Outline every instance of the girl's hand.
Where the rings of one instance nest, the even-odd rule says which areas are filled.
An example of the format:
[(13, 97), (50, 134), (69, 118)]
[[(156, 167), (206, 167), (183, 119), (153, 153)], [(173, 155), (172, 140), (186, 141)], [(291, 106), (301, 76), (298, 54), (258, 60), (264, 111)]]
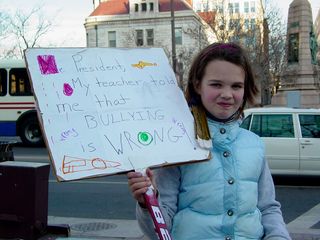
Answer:
[(139, 172), (129, 172), (127, 175), (129, 188), (134, 198), (135, 199), (136, 199), (141, 206), (145, 206), (144, 192), (145, 194), (147, 190), (152, 184), (153, 176), (153, 172), (148, 168), (146, 171), (146, 175), (148, 176), (143, 176), (143, 174)]

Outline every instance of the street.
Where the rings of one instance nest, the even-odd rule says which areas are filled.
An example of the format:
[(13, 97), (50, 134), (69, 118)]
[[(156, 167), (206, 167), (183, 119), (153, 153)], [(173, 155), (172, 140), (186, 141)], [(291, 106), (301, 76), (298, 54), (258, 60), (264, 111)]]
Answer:
[[(50, 216), (73, 217), (107, 219), (135, 219), (135, 202), (129, 192), (125, 175), (109, 176), (70, 182), (57, 182), (51, 167), (49, 179), (49, 192), (48, 213)], [(316, 205), (320, 203), (320, 177), (292, 177), (274, 176), (274, 180), (276, 185), (276, 194), (277, 200), (281, 202), (283, 215), (286, 223), (289, 223)], [(13, 148), (15, 161), (49, 162), (48, 151), (44, 148), (26, 148), (18, 144)]]
[[(52, 165), (51, 164), (49, 178), (48, 215), (55, 216), (90, 218), (125, 219), (135, 219), (134, 206), (135, 208), (135, 202), (130, 195), (125, 175), (118, 175), (68, 182), (58, 182), (55, 177)], [(50, 163), (47, 150), (44, 148), (32, 148), (20, 147), (18, 143), (18, 146), (13, 148), (15, 161), (25, 161)]]

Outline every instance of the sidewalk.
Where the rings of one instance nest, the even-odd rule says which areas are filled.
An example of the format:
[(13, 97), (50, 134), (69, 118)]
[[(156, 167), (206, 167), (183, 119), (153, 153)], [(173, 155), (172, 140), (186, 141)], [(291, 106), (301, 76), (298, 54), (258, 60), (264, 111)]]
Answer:
[(320, 240), (320, 203), (314, 207), (307, 212), (302, 215), (291, 222), (287, 225), (289, 231), (292, 238), (292, 239), (303, 240)]
[[(119, 220), (97, 219), (75, 218), (70, 218), (49, 216), (48, 220), (48, 224), (58, 225), (59, 224), (66, 224), (70, 226), (71, 232), (69, 238), (61, 237), (47, 236), (40, 239), (43, 240), (54, 239), (59, 240), (82, 240), (86, 239), (90, 240), (94, 239), (109, 240), (148, 240), (148, 238), (144, 236), (140, 229), (136, 220)], [(320, 203), (307, 212), (288, 224), (287, 226), (293, 240), (320, 240)]]

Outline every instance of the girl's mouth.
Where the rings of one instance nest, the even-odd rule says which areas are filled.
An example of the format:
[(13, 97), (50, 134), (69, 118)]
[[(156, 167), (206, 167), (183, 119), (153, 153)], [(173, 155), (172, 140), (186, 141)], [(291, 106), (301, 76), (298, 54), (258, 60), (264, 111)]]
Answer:
[(224, 108), (228, 108), (233, 105), (229, 103), (225, 103), (221, 102), (222, 103), (218, 103), (218, 105)]

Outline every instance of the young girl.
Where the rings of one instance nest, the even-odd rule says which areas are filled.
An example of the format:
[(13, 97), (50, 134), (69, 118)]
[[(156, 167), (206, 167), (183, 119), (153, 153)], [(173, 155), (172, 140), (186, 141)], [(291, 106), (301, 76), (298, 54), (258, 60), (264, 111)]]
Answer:
[[(206, 116), (205, 124), (208, 128), (213, 146), (211, 149), (212, 159), (204, 162), (163, 168), (152, 171), (148, 168), (146, 177), (136, 172), (131, 172), (127, 174), (129, 187), (134, 197), (137, 201), (137, 218), (144, 233), (151, 239), (157, 239), (151, 218), (146, 208), (143, 195), (151, 184), (157, 189), (158, 200), (167, 225), (174, 240), (223, 239), (227, 240), (264, 239), (291, 239), (284, 223), (279, 203), (275, 199), (275, 191), (273, 181), (264, 154), (264, 146), (260, 138), (253, 133), (239, 127), (239, 120), (247, 102), (252, 104), (258, 91), (254, 81), (252, 71), (245, 53), (238, 45), (231, 43), (215, 43), (203, 49), (195, 59), (190, 69), (186, 97), (189, 105), (199, 113), (203, 112)], [(198, 119), (200, 114), (196, 114)]]

